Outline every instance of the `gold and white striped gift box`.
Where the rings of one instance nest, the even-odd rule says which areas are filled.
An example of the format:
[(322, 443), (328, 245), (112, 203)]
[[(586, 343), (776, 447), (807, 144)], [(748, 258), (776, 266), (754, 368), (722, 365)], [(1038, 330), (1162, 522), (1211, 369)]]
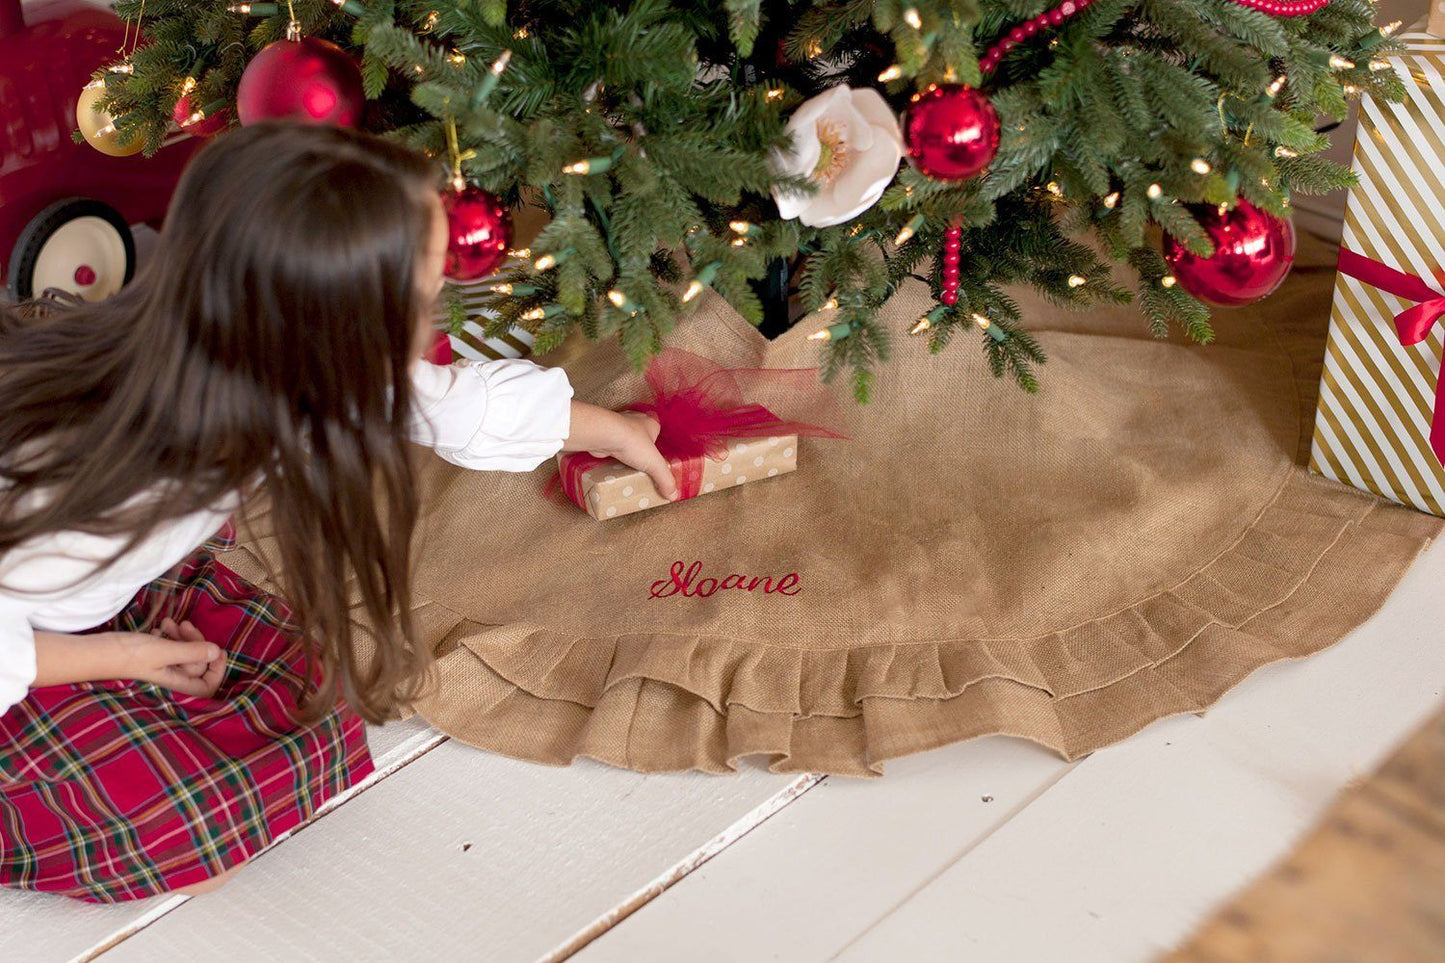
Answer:
[(466, 311), (467, 319), (460, 332), (451, 334), (450, 339), (455, 357), (476, 360), (486, 360), (523, 357), (530, 353), (533, 343), (532, 334), (515, 325), (499, 337), (486, 337), (482, 326), (496, 314), (481, 305), (489, 295), (489, 287), (499, 279), (490, 276), (468, 282), (446, 281), (451, 290), (441, 299), (436, 323), (445, 329), (449, 323), (447, 304), (450, 297), (458, 297)]
[[(1437, 328), (1420, 344), (1401, 346), (1393, 316), (1413, 303), (1346, 275), (1337, 276), (1310, 462), (1312, 471), (1436, 515), (1445, 515), (1445, 471), (1431, 447), (1429, 437), (1442, 352), (1442, 335)], [(1409, 89), (1406, 100), (1393, 104), (1363, 99), (1353, 165), (1360, 182), (1349, 194), (1342, 247), (1433, 284), (1438, 271), (1445, 268), (1445, 39), (1422, 33), (1404, 34), (1405, 53), (1388, 58)]]

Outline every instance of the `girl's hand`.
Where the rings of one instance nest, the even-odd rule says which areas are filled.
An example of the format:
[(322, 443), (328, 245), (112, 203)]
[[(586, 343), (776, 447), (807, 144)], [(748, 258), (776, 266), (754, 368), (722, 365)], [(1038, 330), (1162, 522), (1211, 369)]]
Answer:
[(660, 494), (670, 501), (676, 499), (679, 492), (669, 464), (655, 446), (661, 427), (651, 416), (640, 412), (616, 412), (574, 400), (572, 410), (572, 429), (563, 450), (585, 450), (596, 457), (611, 458), (648, 474)]
[(162, 621), (160, 635), (140, 633), (115, 633), (114, 640), (119, 648), (121, 661), (116, 677), (148, 681), (188, 695), (203, 697), (212, 697), (219, 687), (225, 668), (225, 656), (219, 646), (205, 640), (199, 630), (188, 620), (177, 625), (170, 617)]

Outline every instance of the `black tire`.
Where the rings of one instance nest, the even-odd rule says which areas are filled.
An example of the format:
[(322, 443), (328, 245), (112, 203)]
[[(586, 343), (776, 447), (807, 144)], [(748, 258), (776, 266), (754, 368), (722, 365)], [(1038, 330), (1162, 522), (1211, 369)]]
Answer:
[(67, 198), (55, 202), (42, 209), (22, 230), (12, 252), (7, 277), (7, 288), (11, 297), (18, 301), (28, 299), (41, 292), (34, 291), (32, 283), (38, 260), (47, 241), (65, 224), (82, 217), (94, 217), (104, 220), (116, 231), (124, 246), (125, 264), (122, 284), (127, 283), (133, 278), (136, 264), (136, 250), (131, 230), (119, 213), (107, 205), (88, 198)]

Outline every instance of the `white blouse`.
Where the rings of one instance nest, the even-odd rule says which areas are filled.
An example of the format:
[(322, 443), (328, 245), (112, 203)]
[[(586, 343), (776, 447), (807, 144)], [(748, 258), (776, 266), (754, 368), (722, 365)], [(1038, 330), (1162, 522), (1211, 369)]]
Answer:
[[(123, 544), (123, 540), (77, 532), (62, 532), (36, 539), (0, 558), (0, 714), (24, 698), (36, 676), (34, 630), (72, 633), (102, 624), (121, 611), (141, 588), (173, 567), (216, 532), (240, 503), (237, 495), (220, 505), (170, 521), (101, 573), (94, 570)], [(444, 459), (467, 469), (531, 471), (558, 452), (570, 431), (571, 386), (562, 368), (543, 368), (522, 358), (483, 362), (460, 360), (447, 367), (419, 361), (412, 373), (416, 410), (410, 435), (417, 442), (433, 448)]]

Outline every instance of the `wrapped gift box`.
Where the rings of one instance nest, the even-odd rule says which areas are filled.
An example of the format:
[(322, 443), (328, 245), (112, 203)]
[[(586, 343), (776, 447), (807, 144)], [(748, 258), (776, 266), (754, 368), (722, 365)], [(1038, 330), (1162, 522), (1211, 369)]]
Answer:
[[(750, 439), (737, 439), (729, 444), (725, 456), (720, 459), (705, 458), (701, 459), (701, 478), (698, 491), (702, 495), (791, 472), (797, 469), (798, 436), (780, 435)], [(586, 510), (593, 518), (601, 520), (627, 515), (669, 503), (658, 492), (647, 474), (615, 461), (607, 461), (582, 471), (581, 484)], [(558, 456), (559, 468), (565, 472), (568, 459), (577, 455), (568, 453)]]
[[(1445, 435), (1445, 410), (1432, 447), (1442, 349), (1441, 333), (1430, 321), (1445, 265), (1445, 40), (1422, 32), (1403, 35), (1405, 52), (1388, 59), (1409, 89), (1405, 101), (1393, 104), (1363, 99), (1353, 165), (1360, 182), (1350, 193), (1343, 232), (1341, 271), (1337, 277), (1310, 461), (1312, 471), (1437, 515), (1445, 515), (1445, 469), (1437, 452)], [(1413, 320), (1415, 334), (1403, 333)]]

